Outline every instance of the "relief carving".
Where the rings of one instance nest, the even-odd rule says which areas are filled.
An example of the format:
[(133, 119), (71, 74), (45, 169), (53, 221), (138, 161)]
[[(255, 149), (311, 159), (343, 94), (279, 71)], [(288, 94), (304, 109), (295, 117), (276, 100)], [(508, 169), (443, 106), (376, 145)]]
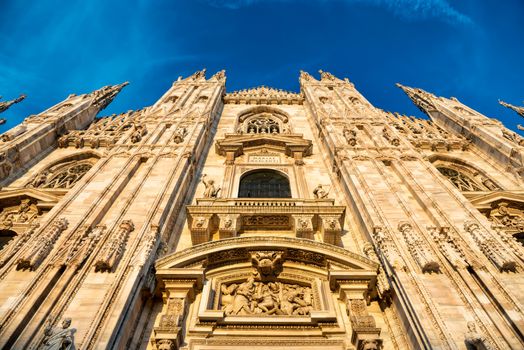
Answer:
[(299, 315), (304, 316), (309, 315), (312, 308), (312, 293), (311, 288), (297, 285), (279, 282), (255, 282), (254, 277), (249, 277), (247, 281), (240, 284), (233, 283), (228, 285), (221, 285), (221, 302), (220, 307), (228, 316), (241, 315)]
[(35, 203), (34, 203), (29, 199), (22, 199), (19, 206), (4, 208), (0, 217), (0, 225), (5, 229), (9, 229), (15, 224), (30, 224), (37, 220), (38, 214), (38, 210)]
[(277, 276), (281, 272), (282, 268), (283, 259), (284, 251), (259, 251), (257, 252), (251, 252), (251, 258), (253, 265), (257, 270), (261, 277), (264, 278), (272, 276)]

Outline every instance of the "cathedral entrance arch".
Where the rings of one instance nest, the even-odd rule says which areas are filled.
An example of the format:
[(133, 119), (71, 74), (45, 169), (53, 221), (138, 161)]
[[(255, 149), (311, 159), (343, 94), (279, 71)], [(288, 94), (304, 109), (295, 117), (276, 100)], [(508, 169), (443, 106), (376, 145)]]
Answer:
[[(273, 237), (245, 237), (225, 239), (204, 243), (164, 257), (156, 263), (156, 274), (163, 307), (155, 322), (151, 342), (159, 349), (180, 349), (183, 345), (190, 349), (264, 349), (282, 346), (289, 348), (306, 348), (347, 349), (349, 345), (345, 331), (351, 332), (351, 345), (361, 350), (365, 344), (375, 344), (378, 349), (382, 342), (374, 317), (368, 311), (367, 300), (376, 292), (377, 264), (362, 256), (332, 245), (304, 239), (271, 236)], [(261, 334), (261, 329), (272, 330), (270, 334)]]
[(240, 179), (238, 198), (291, 198), (291, 192), (289, 179), (285, 175), (278, 171), (271, 169), (257, 169), (249, 172), (243, 175)]

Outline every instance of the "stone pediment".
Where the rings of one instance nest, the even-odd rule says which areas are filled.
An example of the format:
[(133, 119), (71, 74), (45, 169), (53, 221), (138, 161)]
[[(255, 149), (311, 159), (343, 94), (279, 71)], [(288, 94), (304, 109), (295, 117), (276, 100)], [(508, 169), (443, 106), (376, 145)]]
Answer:
[(226, 156), (228, 161), (232, 161), (237, 157), (243, 154), (246, 149), (255, 148), (259, 148), (265, 146), (270, 146), (273, 150), (281, 152), (299, 161), (303, 158), (312, 154), (312, 141), (304, 139), (301, 134), (226, 134), (224, 138), (216, 141), (215, 146), (216, 153), (222, 156)]
[(60, 200), (61, 196), (54, 195), (48, 191), (43, 191), (33, 188), (23, 188), (21, 189), (4, 189), (0, 194), (0, 201), (5, 204), (18, 202), (22, 199), (27, 199), (25, 198), (33, 199), (40, 206), (51, 207), (55, 205)]
[(199, 265), (209, 268), (226, 261), (233, 262), (250, 261), (249, 251), (273, 250), (288, 251), (287, 260), (321, 267), (336, 266), (345, 270), (354, 270), (357, 275), (361, 272), (365, 275), (369, 273), (376, 274), (378, 264), (363, 256), (333, 245), (306, 239), (273, 236), (269, 237), (258, 236), (224, 239), (204, 243), (163, 257), (156, 262), (157, 275), (161, 275), (171, 269), (182, 269)]
[(234, 103), (238, 104), (242, 103), (249, 104), (302, 104), (304, 99), (302, 94), (287, 91), (264, 86), (254, 88), (241, 90), (225, 94), (224, 101), (226, 103)]
[(516, 202), (524, 204), (524, 193), (509, 192), (503, 191), (497, 191), (495, 192), (483, 193), (472, 198), (468, 198), (473, 205), (478, 209), (489, 209), (493, 207), (495, 203), (500, 202)]

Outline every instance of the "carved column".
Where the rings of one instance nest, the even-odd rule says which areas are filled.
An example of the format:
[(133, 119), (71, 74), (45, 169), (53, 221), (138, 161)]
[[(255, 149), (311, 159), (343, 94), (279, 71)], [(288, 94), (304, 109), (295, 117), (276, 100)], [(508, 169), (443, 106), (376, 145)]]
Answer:
[(480, 249), (489, 260), (501, 271), (514, 271), (516, 268), (516, 261), (506, 249), (493, 237), (487, 232), (481, 229), (477, 223), (470, 221), (465, 221), (464, 226), (465, 230), (470, 234)]
[(24, 269), (29, 268), (33, 270), (37, 268), (40, 263), (46, 258), (51, 251), (56, 241), (60, 235), (68, 226), (68, 221), (64, 218), (60, 218), (53, 222), (50, 227), (43, 232), (39, 237), (34, 240), (34, 242), (24, 255), (20, 257), (17, 263), (17, 269)]
[(95, 272), (110, 272), (114, 270), (123, 254), (129, 233), (134, 230), (134, 226), (131, 220), (123, 220), (116, 233), (107, 240), (100, 251), (95, 264)]
[(382, 348), (382, 339), (379, 338), (381, 329), (377, 327), (374, 317), (368, 313), (367, 306), (367, 296), (368, 284), (355, 281), (339, 281), (340, 289), (340, 299), (345, 302), (352, 329), (351, 340), (354, 345), (357, 349), (374, 349), (367, 346), (374, 343), (377, 349)]
[(165, 286), (164, 290), (162, 294), (163, 300), (163, 307), (162, 312), (157, 319), (153, 332), (153, 337), (152, 341), (156, 346), (158, 350), (174, 350), (178, 349), (183, 340), (182, 327), (187, 311), (188, 305), (193, 301), (197, 284), (197, 280), (186, 279), (182, 280), (168, 279), (164, 279), (163, 282)]
[(415, 232), (410, 224), (402, 221), (399, 225), (399, 230), (402, 234), (408, 246), (409, 251), (415, 260), (422, 270), (422, 272), (439, 272), (439, 264), (437, 260), (417, 232)]
[(313, 223), (312, 224), (313, 215), (293, 215), (296, 237), (300, 238), (304, 238), (313, 240), (314, 236)]

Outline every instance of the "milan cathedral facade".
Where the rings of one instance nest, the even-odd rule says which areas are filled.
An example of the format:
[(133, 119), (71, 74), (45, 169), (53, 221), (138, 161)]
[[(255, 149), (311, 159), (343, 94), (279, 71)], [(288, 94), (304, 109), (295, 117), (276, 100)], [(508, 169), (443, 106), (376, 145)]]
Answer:
[[(438, 97), (420, 89), (398, 85), (429, 118), (421, 119), (386, 112), (370, 104), (351, 82), (321, 71), (319, 79), (301, 71), (300, 94), (264, 87), (226, 93), (224, 71), (209, 77), (202, 71), (178, 80), (154, 105), (117, 115), (98, 116), (126, 84), (108, 86), (88, 94), (73, 95), (39, 114), (27, 117), (22, 123), (0, 136), (0, 349), (141, 349), (156, 350), (325, 349), (329, 350), (432, 349), (524, 349), (524, 139), (495, 120), (485, 116), (453, 98)], [(15, 107), (12, 102), (0, 102), (0, 111)], [(523, 116), (524, 109), (500, 102)]]

